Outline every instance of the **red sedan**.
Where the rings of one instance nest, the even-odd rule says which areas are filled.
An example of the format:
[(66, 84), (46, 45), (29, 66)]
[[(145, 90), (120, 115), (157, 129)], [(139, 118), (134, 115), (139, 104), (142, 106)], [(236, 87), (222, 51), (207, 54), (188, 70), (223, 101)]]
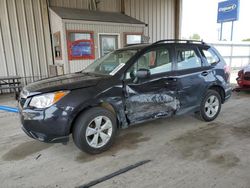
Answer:
[(239, 86), (239, 88), (238, 86), (235, 90), (237, 91), (244, 90), (250, 90), (250, 65), (248, 65), (238, 72), (238, 78), (236, 79)]

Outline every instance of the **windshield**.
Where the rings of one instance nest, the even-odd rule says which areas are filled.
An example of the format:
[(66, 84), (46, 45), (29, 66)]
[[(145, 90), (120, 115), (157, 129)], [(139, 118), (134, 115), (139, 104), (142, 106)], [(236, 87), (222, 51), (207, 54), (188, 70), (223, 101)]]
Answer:
[(138, 50), (116, 50), (118, 51), (114, 51), (96, 60), (92, 63), (85, 69), (82, 71), (85, 73), (92, 73), (108, 75), (114, 75), (125, 65), (132, 56), (134, 56), (137, 51)]

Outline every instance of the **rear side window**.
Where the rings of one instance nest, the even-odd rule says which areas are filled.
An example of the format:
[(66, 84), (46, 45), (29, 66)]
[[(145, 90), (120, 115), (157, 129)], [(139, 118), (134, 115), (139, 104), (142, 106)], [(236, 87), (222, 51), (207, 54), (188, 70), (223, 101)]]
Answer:
[(205, 58), (209, 64), (210, 65), (211, 65), (215, 64), (219, 62), (219, 58), (218, 57), (212, 49), (202, 49), (202, 54)]
[(194, 68), (197, 68), (202, 66), (202, 62), (199, 56), (197, 55), (195, 50), (193, 49), (177, 49), (177, 70), (182, 70)]

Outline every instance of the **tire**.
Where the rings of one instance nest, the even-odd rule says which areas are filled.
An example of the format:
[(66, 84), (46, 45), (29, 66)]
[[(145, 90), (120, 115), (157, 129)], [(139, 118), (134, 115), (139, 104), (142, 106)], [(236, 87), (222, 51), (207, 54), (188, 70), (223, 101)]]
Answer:
[(72, 134), (75, 145), (81, 150), (87, 153), (93, 154), (97, 154), (105, 151), (111, 147), (115, 139), (115, 138), (117, 131), (117, 122), (116, 118), (113, 113), (103, 108), (99, 107), (94, 107), (80, 114), (75, 123), (74, 126)]
[(208, 90), (203, 99), (201, 103), (199, 114), (201, 119), (207, 122), (213, 121), (213, 120), (217, 118), (218, 114), (220, 113), (221, 107), (221, 97), (217, 91), (213, 90)]

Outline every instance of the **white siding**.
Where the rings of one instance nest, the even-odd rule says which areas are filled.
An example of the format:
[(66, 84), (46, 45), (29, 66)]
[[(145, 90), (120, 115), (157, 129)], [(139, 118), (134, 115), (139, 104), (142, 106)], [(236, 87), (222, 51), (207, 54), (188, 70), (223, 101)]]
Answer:
[(88, 0), (49, 0), (50, 7), (51, 6), (63, 7), (72, 8), (87, 9), (88, 7)]
[(144, 22), (149, 25), (148, 26), (145, 30), (145, 35), (148, 35), (150, 38), (150, 42), (154, 42), (158, 40), (170, 38), (173, 39), (175, 36), (175, 0), (125, 0), (125, 12), (126, 14), (139, 20)]
[(119, 0), (101, 0), (97, 7), (99, 9), (97, 10), (104, 11), (119, 12), (121, 11), (121, 1)]
[(48, 21), (48, 14), (46, 0), (0, 0), (0, 20), (1, 24), (0, 33), (0, 55), (1, 59), (0, 64), (0, 76), (9, 76), (18, 75), (22, 77), (29, 77), (28, 82), (44, 77), (48, 77), (48, 63), (52, 64), (52, 59)]
[[(50, 0), (50, 6), (66, 7), (71, 8), (88, 9), (90, 0)], [(121, 6), (121, 1), (119, 0), (100, 0), (100, 1), (97, 5), (97, 9), (101, 11), (111, 11), (120, 12)]]

